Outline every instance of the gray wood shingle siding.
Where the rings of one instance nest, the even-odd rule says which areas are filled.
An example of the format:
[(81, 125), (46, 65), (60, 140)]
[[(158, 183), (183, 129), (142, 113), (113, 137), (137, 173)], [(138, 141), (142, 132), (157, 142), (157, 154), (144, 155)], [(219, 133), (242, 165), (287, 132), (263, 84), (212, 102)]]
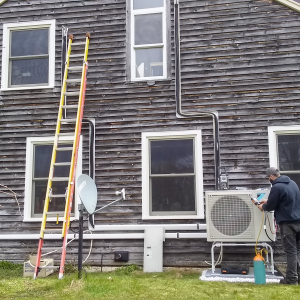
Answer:
[[(96, 224), (141, 223), (141, 132), (195, 129), (202, 129), (204, 190), (214, 190), (214, 167), (212, 125), (211, 118), (177, 119), (175, 114), (173, 10), (173, 1), (170, 1), (171, 15), (170, 53), (171, 59), (171, 74), (167, 80), (157, 81), (153, 86), (143, 82), (131, 82), (127, 75), (126, 24), (126, 0), (84, 1), (19, 1), (9, 0), (0, 7), (0, 24), (8, 23), (56, 19), (55, 88), (42, 90), (0, 91), (0, 183), (7, 186), (20, 195), (19, 200), (22, 209), (24, 196), (26, 136), (54, 136), (60, 94), (61, 72), (61, 25), (66, 26), (75, 37), (83, 37), (87, 31), (91, 32), (88, 80), (84, 118), (96, 118), (96, 182), (98, 190), (99, 207), (116, 198), (114, 194), (117, 189), (126, 188), (127, 200), (114, 205), (96, 216)], [(218, 1), (182, 0), (180, 4), (182, 83), (182, 98), (184, 111), (219, 111), (220, 118), (221, 164), (228, 169), (231, 188), (238, 186), (249, 188), (267, 187), (267, 182), (262, 178), (269, 161), (267, 127), (271, 125), (286, 125), (299, 124), (300, 105), (299, 101), (300, 71), (300, 14), (274, 1), (222, 0)], [(210, 258), (210, 247), (205, 239), (197, 240), (166, 240), (164, 248), (164, 265), (200, 265)], [(91, 260), (92, 264), (99, 264), (103, 252), (103, 264), (113, 264), (112, 251), (126, 249), (131, 252), (130, 262), (143, 263), (143, 240), (132, 240), (113, 241), (107, 240), (94, 242)], [(39, 233), (40, 223), (22, 222), (15, 200), (0, 193), (0, 233)], [(0, 259), (24, 261), (29, 253), (37, 249), (37, 241), (0, 241)], [(224, 259), (243, 260), (245, 251), (252, 258), (252, 249), (239, 250), (235, 256), (230, 249), (225, 251)], [(83, 149), (83, 172), (88, 174), (88, 145), (85, 141)], [(84, 140), (88, 140), (88, 127), (84, 124), (83, 131)], [(190, 220), (180, 220), (175, 223), (194, 223)], [(86, 241), (84, 252), (88, 252), (90, 242)], [(0, 30), (0, 45), (2, 49), (2, 24)]]

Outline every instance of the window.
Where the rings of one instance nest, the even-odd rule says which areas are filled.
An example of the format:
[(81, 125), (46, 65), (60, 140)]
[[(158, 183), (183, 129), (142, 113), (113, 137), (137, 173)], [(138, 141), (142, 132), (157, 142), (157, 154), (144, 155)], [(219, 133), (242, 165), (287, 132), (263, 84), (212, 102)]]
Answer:
[(278, 167), (282, 175), (286, 175), (288, 176), (297, 183), (300, 188), (300, 126), (272, 126), (268, 128), (269, 134), (269, 144), (270, 162), (270, 166)]
[(165, 0), (130, 0), (131, 14), (131, 25), (130, 29), (131, 35), (131, 80), (149, 80), (166, 78), (167, 73), (166, 50), (166, 5)]
[(43, 88), (54, 87), (55, 53), (55, 20), (38, 22), (5, 24), (3, 26), (3, 41), (2, 64), (1, 90)]
[(172, 132), (148, 132), (142, 133), (142, 205), (143, 219), (181, 219), (204, 218), (203, 195), (202, 162), (201, 131), (195, 131)]
[[(43, 212), (46, 191), (51, 159), (54, 137), (49, 137), (37, 138), (32, 137), (27, 138), (26, 153), (25, 197), (24, 204), (24, 221), (41, 221)], [(65, 211), (65, 202), (63, 198), (53, 198), (49, 207), (49, 211)], [(65, 194), (67, 182), (53, 182), (52, 184), (53, 194)], [(56, 160), (59, 162), (70, 162), (72, 151), (58, 151)], [(70, 168), (69, 166), (60, 166), (55, 168), (54, 176), (63, 177), (68, 177)], [(80, 141), (78, 157), (77, 172), (77, 176), (81, 174), (82, 164), (82, 145)], [(60, 141), (60, 146), (70, 147), (70, 143), (72, 146), (72, 137), (64, 137), (63, 145)], [(73, 217), (75, 212), (75, 217), (78, 217), (77, 204), (77, 197), (75, 197), (72, 208), (73, 208)], [(56, 220), (56, 218), (48, 218), (48, 220)], [(62, 220), (63, 216), (59, 219)]]

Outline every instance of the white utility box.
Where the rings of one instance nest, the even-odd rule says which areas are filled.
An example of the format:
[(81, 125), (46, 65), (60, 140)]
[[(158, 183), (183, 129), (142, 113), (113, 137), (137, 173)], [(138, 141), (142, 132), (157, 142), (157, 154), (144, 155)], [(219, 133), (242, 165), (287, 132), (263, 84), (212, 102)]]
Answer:
[[(36, 264), (35, 256), (30, 256), (30, 260), (25, 262), (24, 263), (23, 276), (26, 277), (33, 277), (34, 273), (34, 267), (31, 266)], [(42, 268), (38, 274), (38, 277), (43, 278), (41, 277), (46, 277), (53, 273), (54, 271), (54, 269), (44, 268)], [(41, 259), (40, 262), (40, 266), (42, 267), (46, 265), (49, 266), (53, 267), (54, 266), (54, 262), (53, 259)]]
[(162, 227), (149, 227), (145, 229), (144, 234), (144, 258), (143, 271), (146, 272), (162, 272), (163, 270), (163, 250), (164, 232), (164, 228)]

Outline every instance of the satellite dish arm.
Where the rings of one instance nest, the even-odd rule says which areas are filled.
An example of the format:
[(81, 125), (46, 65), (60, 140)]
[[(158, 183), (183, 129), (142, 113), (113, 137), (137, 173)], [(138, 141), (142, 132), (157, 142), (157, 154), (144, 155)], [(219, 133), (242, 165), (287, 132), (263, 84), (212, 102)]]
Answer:
[(124, 188), (120, 191), (116, 191), (116, 195), (120, 195), (121, 193), (122, 197), (102, 207), (96, 210), (95, 210), (93, 214), (89, 214), (92, 215), (93, 215), (97, 212), (104, 209), (105, 208), (119, 201), (124, 200), (125, 200), (125, 190)]

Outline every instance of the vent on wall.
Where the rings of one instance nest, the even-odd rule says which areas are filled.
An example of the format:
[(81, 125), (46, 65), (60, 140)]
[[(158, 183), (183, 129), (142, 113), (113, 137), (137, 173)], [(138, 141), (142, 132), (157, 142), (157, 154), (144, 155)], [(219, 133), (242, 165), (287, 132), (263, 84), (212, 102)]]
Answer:
[[(256, 242), (260, 231), (262, 219), (262, 212), (252, 203), (251, 198), (268, 199), (269, 190), (249, 190), (229, 191), (222, 190), (218, 191), (206, 191), (206, 202), (207, 241), (232, 242)], [(269, 221), (266, 222), (266, 233), (263, 225), (259, 239), (260, 242), (267, 242), (271, 240), (275, 240), (275, 232), (272, 212), (268, 214)]]

